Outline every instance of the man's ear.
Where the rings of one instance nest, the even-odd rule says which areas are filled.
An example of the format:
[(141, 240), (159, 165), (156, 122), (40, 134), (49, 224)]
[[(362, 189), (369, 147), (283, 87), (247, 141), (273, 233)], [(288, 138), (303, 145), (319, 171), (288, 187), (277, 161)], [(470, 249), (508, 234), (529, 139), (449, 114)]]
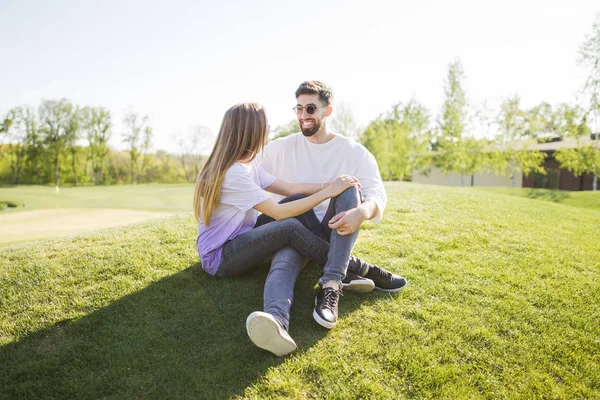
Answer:
[(325, 116), (329, 117), (331, 115), (332, 111), (332, 106), (330, 105), (328, 105), (326, 111)]

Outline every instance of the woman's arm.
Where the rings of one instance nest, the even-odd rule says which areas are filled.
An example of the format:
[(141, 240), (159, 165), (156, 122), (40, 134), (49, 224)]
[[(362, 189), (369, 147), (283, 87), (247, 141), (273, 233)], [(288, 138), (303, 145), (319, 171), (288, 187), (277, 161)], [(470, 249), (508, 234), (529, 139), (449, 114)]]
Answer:
[[(320, 184), (297, 184), (304, 185), (304, 189), (312, 189), (317, 186), (317, 192), (305, 198), (281, 204), (277, 203), (272, 199), (267, 200), (254, 206), (256, 210), (265, 214), (277, 220), (279, 220), (299, 215), (315, 207), (326, 199), (336, 196), (348, 188), (354, 186), (359, 185), (355, 178), (346, 175), (337, 178), (332, 183), (326, 183), (327, 187), (320, 191)], [(284, 182), (278, 180), (267, 189), (271, 189), (274, 185), (278, 189), (276, 182)], [(271, 192), (284, 195), (286, 193)], [(291, 194), (299, 192), (291, 192)]]
[[(329, 181), (325, 181), (319, 184), (307, 183), (294, 183), (294, 184), (284, 181), (280, 179), (276, 179), (270, 186), (265, 189), (268, 192), (284, 196), (289, 196), (295, 194), (301, 194), (309, 196), (318, 192), (328, 187), (332, 183)], [(359, 188), (363, 187), (362, 186), (356, 177), (350, 177), (355, 180)]]
[(297, 183), (293, 184), (280, 179), (276, 179), (273, 184), (266, 188), (265, 190), (272, 193), (284, 196), (289, 196), (293, 194), (303, 194), (308, 196), (316, 193), (328, 187), (330, 183), (329, 180), (319, 184), (305, 183)]

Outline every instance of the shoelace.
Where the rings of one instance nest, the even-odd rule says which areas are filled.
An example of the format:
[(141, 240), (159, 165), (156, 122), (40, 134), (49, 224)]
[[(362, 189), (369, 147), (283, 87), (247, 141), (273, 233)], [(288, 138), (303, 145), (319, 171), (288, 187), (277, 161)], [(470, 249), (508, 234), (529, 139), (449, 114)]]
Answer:
[(393, 274), (388, 271), (385, 271), (379, 268), (377, 269), (377, 273), (382, 280), (388, 282), (392, 282), (393, 280)]
[(324, 295), (323, 304), (326, 308), (331, 309), (335, 308), (335, 306), (340, 296), (344, 295), (343, 294), (342, 290), (336, 289), (332, 289), (330, 290), (326, 290)]
[(380, 269), (379, 272), (379, 276), (381, 276), (381, 278), (387, 282), (391, 282), (394, 278), (391, 272), (387, 271), (384, 271)]

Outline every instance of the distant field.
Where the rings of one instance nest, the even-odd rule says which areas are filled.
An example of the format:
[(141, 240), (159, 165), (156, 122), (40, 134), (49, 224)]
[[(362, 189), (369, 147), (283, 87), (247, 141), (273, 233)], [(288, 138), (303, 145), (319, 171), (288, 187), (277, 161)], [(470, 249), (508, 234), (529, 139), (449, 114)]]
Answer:
[(492, 187), (478, 187), (474, 190), (485, 190), (508, 195), (522, 197), (568, 205), (576, 207), (600, 209), (600, 191), (563, 191), (542, 189), (520, 188)]
[[(191, 211), (194, 185), (188, 184), (183, 185), (165, 184), (144, 184), (140, 185), (128, 185), (88, 187), (61, 187), (57, 194), (54, 187), (44, 186), (30, 186), (0, 187), (0, 202), (11, 202), (20, 206), (15, 209), (9, 209), (9, 212), (14, 212), (41, 209), (58, 208), (108, 208), (172, 212), (185, 211)], [(0, 216), (4, 212), (0, 211)]]
[[(9, 399), (32, 398), (97, 398), (218, 399), (236, 397), (254, 399), (598, 399), (600, 391), (600, 210), (594, 207), (578, 207), (487, 190), (394, 183), (386, 183), (389, 201), (382, 223), (364, 225), (353, 254), (408, 277), (408, 288), (396, 295), (375, 292), (361, 295), (345, 293), (340, 302), (340, 322), (331, 332), (313, 322), (314, 288), (322, 270), (312, 263), (299, 275), (289, 334), (298, 342), (298, 351), (281, 360), (255, 347), (246, 336), (245, 321), (249, 313), (261, 309), (267, 265), (236, 279), (216, 279), (201, 271), (195, 246), (196, 224), (188, 211), (164, 219), (58, 239), (5, 246), (0, 250), (0, 397)], [(114, 188), (120, 194), (146, 188)]]

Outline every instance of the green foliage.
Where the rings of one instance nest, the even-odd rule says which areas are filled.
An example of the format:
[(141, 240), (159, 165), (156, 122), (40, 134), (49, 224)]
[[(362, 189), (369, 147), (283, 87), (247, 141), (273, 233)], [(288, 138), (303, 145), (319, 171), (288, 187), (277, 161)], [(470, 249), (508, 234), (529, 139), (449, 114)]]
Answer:
[[(78, 174), (78, 180), (80, 184), (94, 184), (99, 185), (122, 184), (130, 182), (129, 152), (117, 152), (108, 148), (102, 167), (102, 174), (98, 183), (95, 175), (92, 162), (88, 156), (88, 147), (78, 147), (76, 161)], [(162, 151), (158, 151), (154, 154), (147, 154), (147, 160), (148, 166), (139, 178), (141, 182), (172, 183), (187, 183), (185, 172), (177, 157)], [(33, 163), (27, 154), (24, 161), (26, 166), (21, 174), (19, 182), (25, 184), (43, 184), (54, 183), (53, 176), (54, 168), (52, 164), (40, 162), (37, 168), (29, 167)], [(5, 156), (0, 156), (0, 183), (13, 183), (9, 145), (0, 145), (0, 152), (4, 152)], [(74, 177), (72, 171), (70, 158), (63, 158), (60, 162), (60, 168), (62, 172), (59, 179), (59, 185), (74, 184)], [(42, 147), (40, 161), (48, 158), (47, 154)], [(27, 146), (28, 150), (32, 148)]]
[(102, 182), (105, 166), (105, 161), (109, 151), (108, 142), (112, 134), (112, 124), (111, 115), (109, 111), (101, 107), (84, 107), (82, 110), (82, 123), (84, 132), (85, 132), (88, 144), (87, 151), (94, 177), (95, 184), (98, 185)]
[(575, 142), (575, 148), (560, 148), (555, 151), (554, 156), (559, 163), (561, 167), (573, 172), (575, 176), (580, 176), (587, 173), (593, 173), (600, 168), (600, 156), (593, 145), (587, 140), (590, 136), (591, 131), (587, 123), (588, 114), (578, 106), (572, 106), (565, 104), (561, 104), (557, 110), (558, 118), (560, 122), (558, 130), (564, 138)]
[(447, 80), (445, 84), (444, 91), (445, 98), (440, 123), (441, 136), (440, 145), (443, 146), (446, 142), (453, 143), (461, 140), (465, 131), (465, 127), (467, 114), (467, 102), (465, 92), (461, 85), (464, 78), (464, 71), (459, 59), (449, 64)]
[(594, 117), (594, 125), (596, 136), (596, 144), (594, 148), (595, 155), (594, 170), (593, 190), (597, 190), (598, 173), (600, 169), (597, 162), (600, 137), (600, 12), (597, 12), (592, 27), (592, 31), (586, 37), (580, 48), (580, 57), (579, 61), (581, 65), (587, 68), (588, 72), (585, 87), (585, 92), (589, 100), (588, 113)]
[(458, 173), (462, 177), (473, 174), (482, 169), (485, 158), (482, 152), (484, 143), (466, 134), (466, 127), (468, 115), (468, 106), (465, 92), (462, 86), (462, 81), (464, 77), (464, 71), (458, 59), (449, 65), (447, 78), (444, 90), (445, 98), (441, 117), (439, 123), (438, 134), (435, 139), (434, 149), (436, 150), (435, 165), (445, 173)]
[(498, 118), (499, 132), (496, 138), (497, 146), (492, 150), (488, 159), (490, 168), (500, 175), (509, 175), (513, 181), (513, 186), (516, 186), (516, 176), (519, 171), (526, 175), (533, 173), (546, 174), (542, 165), (546, 154), (537, 150), (537, 133), (541, 131), (537, 123), (539, 120), (535, 118), (528, 118), (528, 113), (520, 108), (520, 96), (516, 95), (507, 99), (502, 104)]
[(589, 173), (593, 173), (599, 169), (600, 169), (600, 155), (593, 144), (580, 145), (576, 148), (562, 148), (555, 151), (554, 156), (559, 163), (561, 167), (569, 170), (576, 176), (580, 176)]
[(383, 180), (403, 180), (409, 177), (413, 171), (429, 166), (430, 154), (428, 146), (430, 138), (429, 123), (429, 117), (427, 109), (413, 98), (408, 104), (399, 103), (393, 106), (391, 110), (368, 125), (361, 137), (361, 143), (376, 157)]
[(551, 137), (561, 132), (559, 128), (560, 122), (556, 120), (559, 114), (554, 112), (551, 105), (543, 101), (542, 103), (526, 111), (522, 111), (524, 115), (525, 125), (523, 135), (530, 138), (540, 138)]
[(334, 103), (332, 118), (331, 116), (328, 120), (328, 126), (333, 132), (355, 140), (359, 138), (360, 134), (360, 129), (354, 118), (354, 115), (348, 103), (341, 101)]
[[(127, 130), (123, 136), (123, 142), (128, 145), (130, 158), (129, 168), (130, 176), (130, 183), (140, 183), (141, 174), (143, 173), (146, 166), (147, 158), (147, 153), (149, 149), (152, 136), (152, 129), (147, 125), (148, 121), (148, 116), (143, 116), (138, 120), (138, 114), (134, 112), (127, 112), (122, 120)], [(140, 157), (142, 157), (142, 163), (139, 162)]]
[(299, 127), (297, 118), (293, 118), (286, 124), (279, 125), (272, 129), (271, 130), (271, 135), (270, 135), (273, 140), (279, 138), (286, 137), (290, 135), (295, 133), (300, 132), (300, 127)]
[[(173, 139), (178, 144), (179, 150), (178, 158), (185, 175), (187, 182), (194, 183), (208, 156), (203, 155), (210, 151), (213, 142), (211, 130), (203, 125), (198, 125), (191, 128), (187, 135), (174, 135)], [(158, 179), (161, 179), (162, 174), (148, 174), (157, 176)], [(156, 154), (156, 158), (160, 158), (159, 151)], [(158, 170), (154, 164), (154, 167), (156, 173)], [(156, 179), (151, 182), (158, 182)]]

